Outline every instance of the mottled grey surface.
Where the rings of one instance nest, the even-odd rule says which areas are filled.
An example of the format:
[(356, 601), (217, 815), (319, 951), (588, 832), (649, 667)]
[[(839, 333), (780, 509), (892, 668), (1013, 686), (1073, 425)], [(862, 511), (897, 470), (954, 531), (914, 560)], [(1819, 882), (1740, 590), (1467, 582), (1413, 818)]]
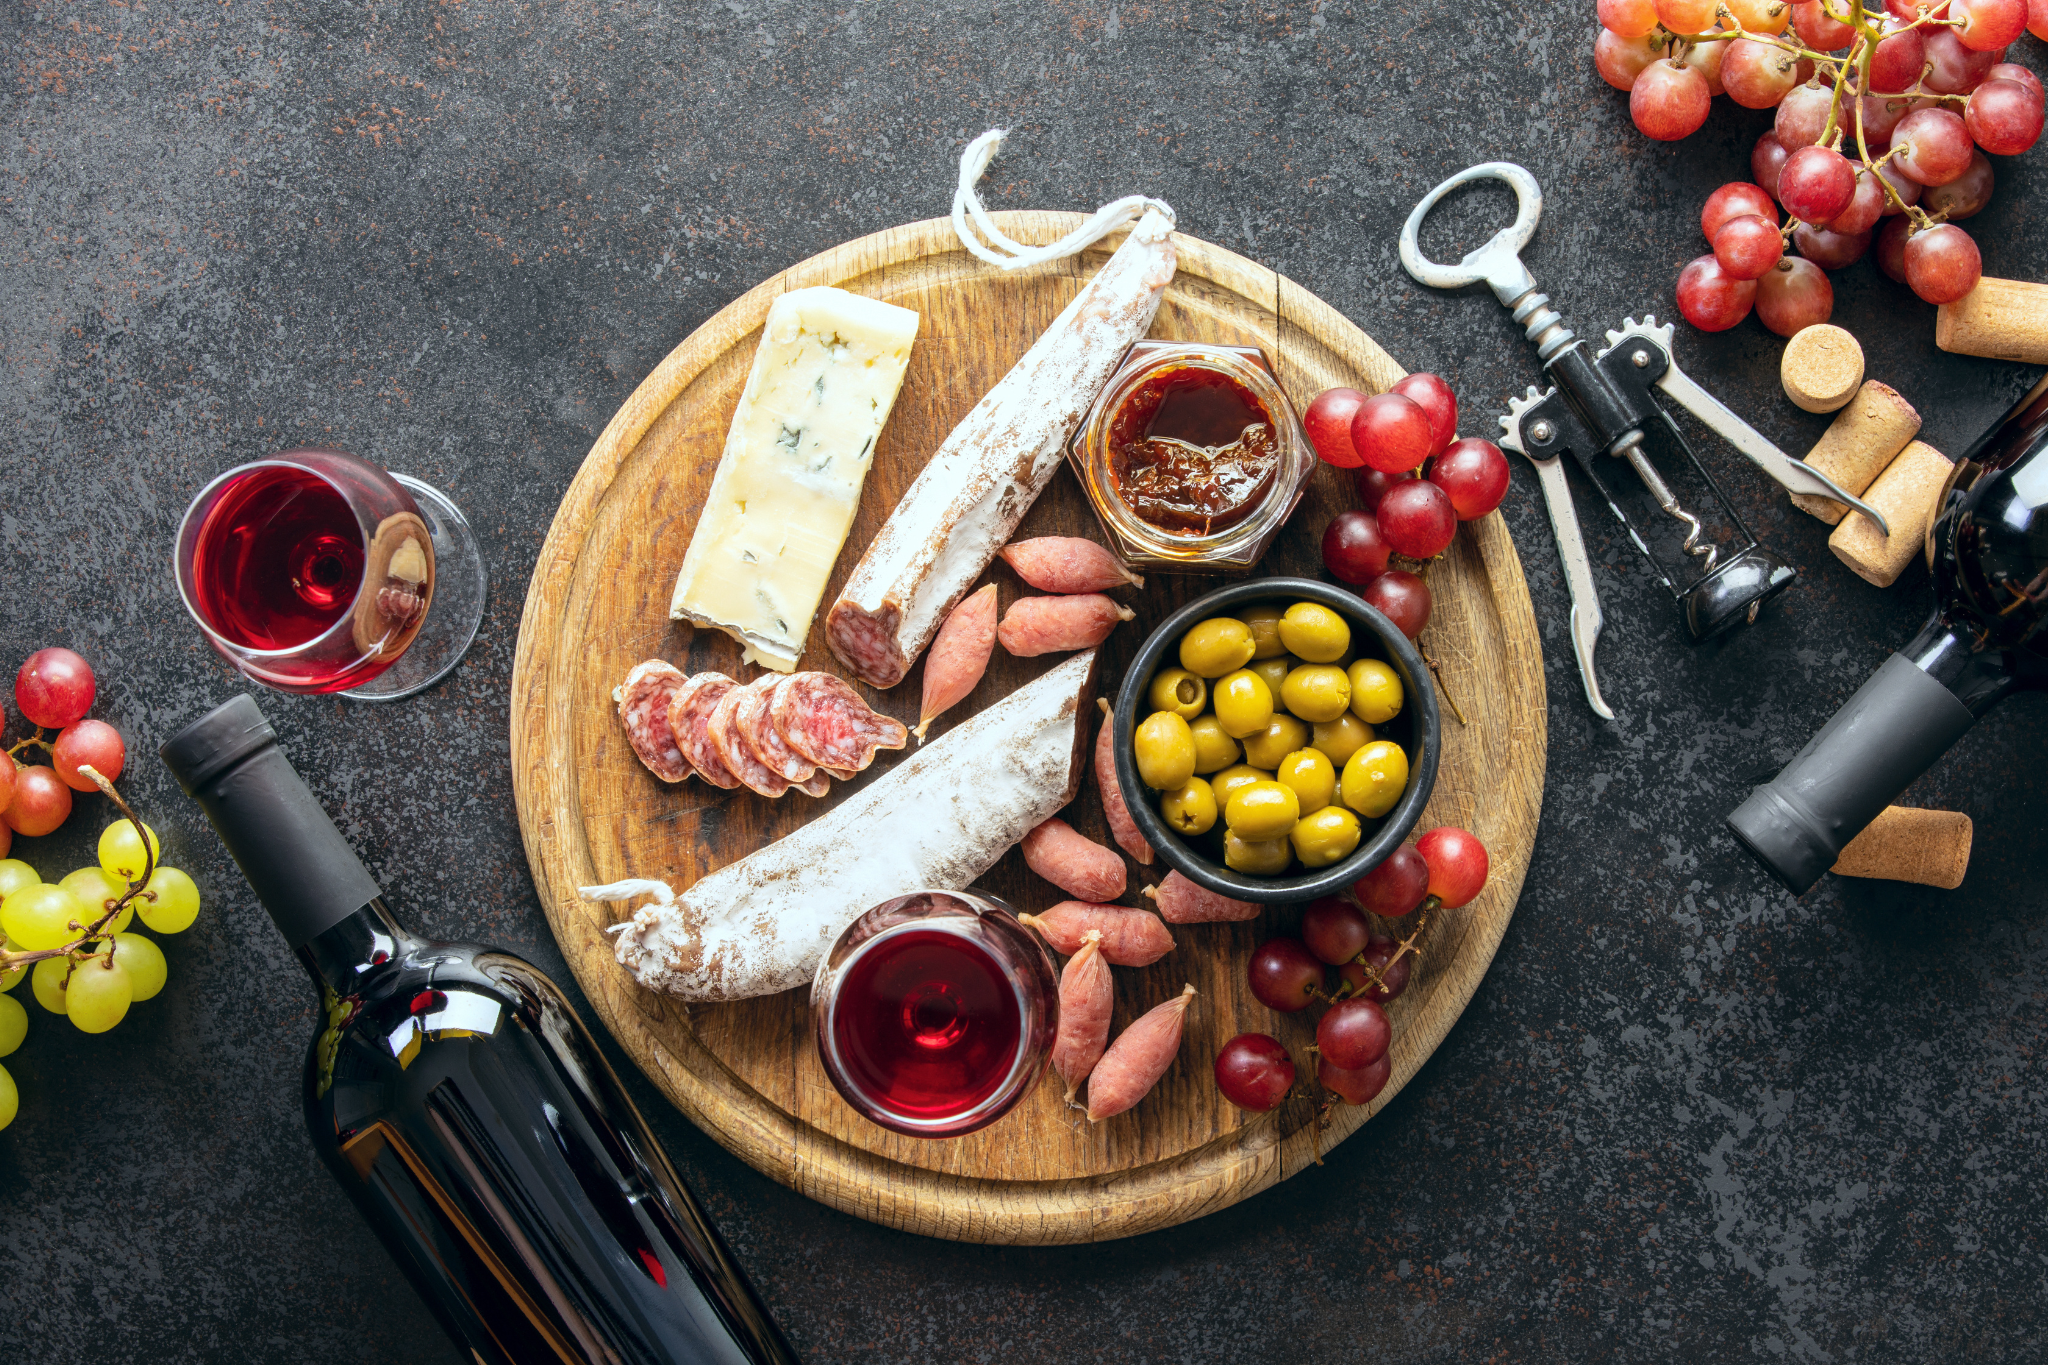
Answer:
[[(525, 582), (557, 501), (607, 417), (670, 347), (761, 277), (846, 238), (944, 211), (959, 145), (992, 123), (1018, 130), (990, 178), (995, 206), (1082, 208), (1137, 190), (1175, 203), (1184, 228), (1288, 273), (1368, 329), (1405, 365), (1451, 376), (1477, 431), (1537, 370), (1490, 296), (1424, 292), (1398, 271), (1394, 237), (1408, 206), (1444, 173), (1485, 158), (1520, 160), (1544, 181), (1550, 209), (1528, 261), (1584, 333), (1669, 304), (1706, 192), (1745, 171), (1763, 116), (1725, 106), (1688, 142), (1651, 144), (1591, 71), (1592, 4), (799, 3), (276, 3), (117, 0), (7, 7), (0, 201), (0, 669), (53, 642), (87, 654), (136, 759), (127, 782), (210, 897), (197, 927), (169, 944), (171, 986), (109, 1037), (88, 1038), (32, 1006), (19, 1118), (0, 1140), (0, 1358), (51, 1362), (453, 1360), (453, 1353), (305, 1144), (296, 1086), (313, 1003), (301, 975), (194, 811), (148, 754), (236, 684), (183, 617), (165, 563), (178, 513), (209, 475), (292, 442), (338, 442), (453, 491), (481, 529), (495, 586), (471, 659), (433, 696), (391, 708), (265, 695), (295, 755), (392, 895), (425, 931), (505, 943), (569, 982), (533, 896), (510, 796), (506, 696)], [(1719, 818), (1909, 634), (1925, 610), (1924, 569), (1883, 593), (1853, 578), (1772, 485), (1715, 451), (1738, 507), (1806, 576), (1753, 631), (1701, 650), (1680, 644), (1671, 606), (1608, 526), (1587, 522), (1610, 624), (1600, 657), (1615, 724), (1588, 715), (1565, 647), (1563, 582), (1526, 465), (1506, 506), (1546, 636), (1552, 738), (1543, 825), (1518, 914), (1474, 1004), (1414, 1084), (1323, 1167), (1192, 1227), (1102, 1247), (1015, 1251), (917, 1240), (812, 1205), (724, 1155), (628, 1069), (634, 1092), (806, 1359), (821, 1361), (1658, 1359), (2037, 1360), (2048, 1271), (2042, 1226), (2048, 1086), (2036, 1053), (2048, 964), (2042, 703), (2026, 697), (1978, 728), (1911, 795), (1977, 819), (1972, 873), (1960, 892), (1835, 881), (1794, 902), (1733, 849)], [(1931, 312), (1863, 264), (1839, 275), (1836, 317), (1927, 416), (1926, 439), (1953, 453), (2032, 379), (2024, 369), (1937, 354)], [(1712, 339), (1680, 327), (1683, 362), (1788, 449), (1803, 450), (1823, 426), (1777, 393), (1778, 341), (1752, 322)], [(2048, 279), (2042, 150), (2010, 163), (1977, 232), (1990, 274)], [(94, 797), (59, 835), (16, 845), (51, 876), (84, 862), (105, 812)], [(1479, 195), (1429, 245), (1483, 238)]]

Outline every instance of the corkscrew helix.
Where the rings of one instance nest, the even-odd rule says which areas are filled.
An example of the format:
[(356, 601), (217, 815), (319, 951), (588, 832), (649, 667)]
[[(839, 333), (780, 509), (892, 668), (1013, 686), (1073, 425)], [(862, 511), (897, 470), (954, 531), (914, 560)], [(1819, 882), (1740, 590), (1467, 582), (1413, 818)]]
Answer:
[[(1815, 469), (1791, 458), (1683, 373), (1672, 356), (1673, 327), (1649, 316), (1605, 333), (1606, 347), (1591, 354), (1538, 287), (1519, 254), (1533, 237), (1543, 206), (1541, 188), (1529, 171), (1513, 163), (1489, 161), (1444, 179), (1415, 206), (1402, 229), (1398, 245), (1405, 270), (1422, 285), (1450, 289), (1485, 282), (1524, 330), (1554, 385), (1510, 401), (1500, 445), (1524, 455), (1536, 467), (1571, 595), (1571, 639), (1589, 703), (1601, 718), (1614, 718), (1598, 688), (1594, 652), (1604, 621), (1562, 459), (1568, 451), (1677, 602), (1695, 643), (1756, 619), (1761, 606), (1796, 579), (1797, 570), (1754, 538), (1650, 388), (1659, 388), (1786, 489), (1839, 502), (1889, 533), (1883, 516)], [(1490, 178), (1512, 186), (1519, 202), (1515, 221), (1451, 267), (1422, 256), (1419, 229), (1430, 210), (1455, 187)], [(1662, 510), (1685, 528), (1680, 554), (1697, 562), (1697, 577), (1682, 587), (1620, 505), (1601, 455), (1625, 460)], [(1682, 504), (1643, 448), (1646, 430), (1654, 428), (1669, 438), (1695, 469), (1736, 534), (1725, 545), (1712, 540), (1703, 522)]]

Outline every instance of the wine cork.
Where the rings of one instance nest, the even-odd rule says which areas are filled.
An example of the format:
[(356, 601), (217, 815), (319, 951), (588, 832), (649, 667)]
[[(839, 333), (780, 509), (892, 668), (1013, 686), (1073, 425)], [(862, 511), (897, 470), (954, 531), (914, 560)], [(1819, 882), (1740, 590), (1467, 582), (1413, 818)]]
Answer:
[(1857, 574), (1880, 588), (1890, 586), (1911, 560), (1923, 550), (1927, 528), (1935, 515), (1936, 503), (1946, 485), (1953, 462), (1932, 447), (1917, 440), (1910, 443), (1862, 496), (1865, 501), (1883, 515), (1890, 528), (1890, 536), (1881, 535), (1868, 519), (1858, 514), (1842, 521), (1828, 539), (1832, 551)]
[(1807, 412), (1824, 413), (1838, 411), (1854, 397), (1863, 381), (1865, 364), (1862, 348), (1851, 333), (1831, 324), (1815, 324), (1799, 330), (1788, 342), (1781, 358), (1781, 381), (1788, 398)]
[(1935, 344), (1941, 349), (1953, 353), (2033, 364), (2048, 364), (2048, 285), (1986, 277), (1963, 299), (1938, 307)]
[[(1861, 498), (1921, 427), (1920, 415), (1896, 390), (1875, 380), (1865, 382), (1840, 413), (1806, 457), (1804, 461), (1851, 494)], [(1850, 510), (1831, 500), (1807, 494), (1791, 494), (1791, 501), (1803, 510), (1832, 525), (1840, 523)]]
[(1973, 837), (1971, 817), (1958, 812), (1890, 807), (1879, 813), (1875, 820), (1843, 849), (1831, 871), (1839, 875), (1908, 882), (1952, 890), (1960, 886), (1966, 874)]

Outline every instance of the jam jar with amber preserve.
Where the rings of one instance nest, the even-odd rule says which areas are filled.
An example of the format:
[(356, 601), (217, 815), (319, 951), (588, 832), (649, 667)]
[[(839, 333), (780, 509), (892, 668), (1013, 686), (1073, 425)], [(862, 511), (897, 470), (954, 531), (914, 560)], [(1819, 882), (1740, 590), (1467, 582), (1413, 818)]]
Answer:
[(1249, 569), (1260, 558), (1298, 503), (1315, 467), (1315, 456), (1292, 406), (1263, 353), (1258, 348), (1144, 340), (1131, 348), (1069, 444), (1068, 456), (1115, 550), (1131, 565), (1165, 571), (1213, 572)]

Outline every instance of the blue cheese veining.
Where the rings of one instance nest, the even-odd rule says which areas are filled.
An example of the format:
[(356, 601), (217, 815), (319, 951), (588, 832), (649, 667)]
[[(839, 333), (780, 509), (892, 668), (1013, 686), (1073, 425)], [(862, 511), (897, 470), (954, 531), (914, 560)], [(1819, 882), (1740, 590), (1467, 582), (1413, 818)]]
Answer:
[(782, 672), (794, 670), (831, 571), (849, 531), (876, 444), (902, 383), (920, 318), (914, 311), (826, 286), (785, 293), (772, 304), (707, 500), (683, 562), (671, 603), (670, 616), (725, 631), (746, 646), (745, 660)]

